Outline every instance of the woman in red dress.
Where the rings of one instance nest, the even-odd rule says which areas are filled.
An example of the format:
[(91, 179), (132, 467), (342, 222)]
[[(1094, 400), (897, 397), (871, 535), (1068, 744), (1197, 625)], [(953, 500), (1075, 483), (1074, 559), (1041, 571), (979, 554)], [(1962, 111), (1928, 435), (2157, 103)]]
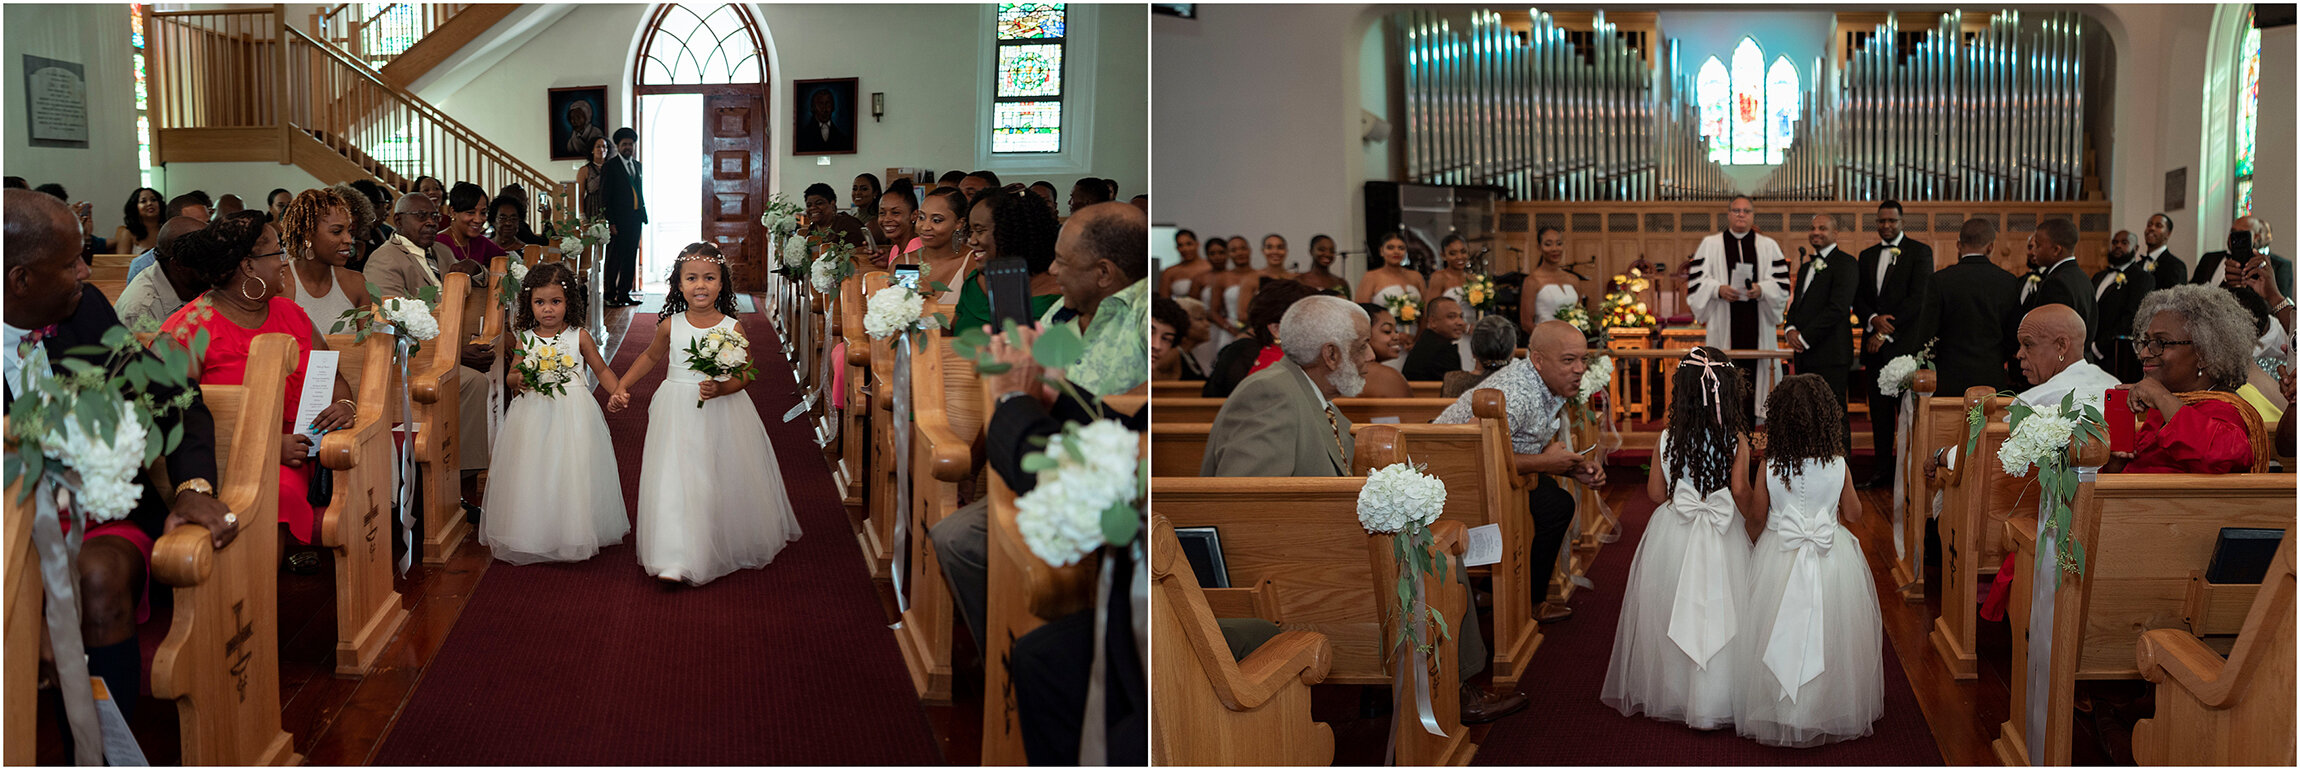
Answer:
[[(263, 222), (262, 212), (233, 213), (208, 228), (183, 237), (175, 245), (178, 260), (190, 267), (207, 291), (166, 320), (161, 329), (178, 343), (188, 345), (200, 331), (207, 332), (207, 346), (193, 364), (193, 376), (206, 385), (242, 385), (251, 345), (259, 334), (287, 333), (299, 341), (298, 359), (287, 376), (282, 428), (285, 435), (281, 450), (279, 519), (299, 543), (314, 543), (315, 509), (307, 500), (311, 470), (317, 466), (310, 454), (314, 439), (298, 433), (294, 405), (300, 401), (309, 351), (329, 349), (308, 315), (293, 301), (280, 295), (292, 278), (287, 253), (280, 245), (277, 229)], [(337, 400), (320, 413), (310, 428), (321, 431), (352, 427), (356, 408), (350, 388), (338, 377), (333, 388)]]
[(2256, 339), (2247, 313), (2231, 295), (2215, 286), (2185, 285), (2148, 293), (2136, 315), (2135, 346), (2145, 377), (2129, 387), (2128, 403), (2140, 422), (2132, 453), (2113, 453), (2107, 472), (2220, 474), (2245, 472), (2253, 462), (2252, 443), (2241, 408), (2230, 402), (2209, 400), (2184, 405), (2176, 393), (2210, 391), (2232, 394), (2247, 381), (2246, 363)]

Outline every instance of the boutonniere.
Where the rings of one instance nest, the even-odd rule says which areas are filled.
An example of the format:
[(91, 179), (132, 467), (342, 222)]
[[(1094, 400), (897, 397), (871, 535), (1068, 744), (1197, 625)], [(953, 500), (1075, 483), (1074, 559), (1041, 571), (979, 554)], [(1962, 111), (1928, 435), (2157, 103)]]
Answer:
[(2043, 277), (2042, 273), (2032, 272), (2026, 277), (2026, 282), (2031, 285), (2040, 284)]
[(1826, 258), (1816, 256), (1815, 258), (1810, 261), (1810, 270), (1816, 275), (1825, 269), (1829, 263)]
[(1899, 247), (1889, 247), (1886, 251), (1889, 258), (1897, 259), (1901, 255), (1902, 251)]
[(2124, 273), (2120, 271), (2114, 274), (2113, 279), (2114, 285), (2118, 287), (2125, 285), (2128, 280), (2128, 276)]

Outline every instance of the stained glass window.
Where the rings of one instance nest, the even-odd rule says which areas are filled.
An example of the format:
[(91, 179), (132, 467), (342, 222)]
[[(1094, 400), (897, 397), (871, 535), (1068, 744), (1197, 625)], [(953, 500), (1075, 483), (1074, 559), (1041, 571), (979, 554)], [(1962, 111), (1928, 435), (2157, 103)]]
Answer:
[(1710, 160), (1721, 163), (1729, 161), (1727, 153), (1729, 130), (1727, 126), (1727, 106), (1731, 89), (1729, 77), (1724, 65), (1712, 55), (1699, 70), (1696, 89), (1700, 118), (1700, 135), (1710, 141)]
[(1060, 38), (1065, 37), (1066, 21), (1065, 3), (1015, 3), (999, 5), (998, 14), (998, 33), (1001, 40)]
[(1765, 156), (1764, 103), (1762, 50), (1749, 38), (1744, 38), (1734, 51), (1731, 67), (1733, 89), (1729, 122), (1732, 128), (1731, 157), (1734, 164), (1762, 164)]
[(2242, 89), (2238, 97), (2238, 111), (2236, 144), (2237, 216), (2247, 216), (2252, 213), (2251, 196), (2255, 161), (2260, 85), (2260, 33), (2251, 12), (2247, 12), (2242, 46), (2239, 51)]
[(763, 82), (763, 65), (748, 18), (732, 5), (719, 5), (701, 14), (684, 4), (665, 7), (643, 53), (640, 65), (640, 85), (707, 85)]
[(150, 6), (130, 4), (132, 61), (135, 81), (134, 91), (137, 132), (137, 153), (142, 187), (152, 187), (152, 156), (150, 144), (152, 134), (148, 116), (148, 82), (145, 25)]
[(1793, 126), (1798, 114), (1797, 69), (1784, 57), (1778, 57), (1768, 70), (1766, 81), (1766, 164), (1780, 164), (1793, 137)]
[(1801, 97), (1800, 75), (1786, 57), (1777, 57), (1769, 68), (1764, 65), (1762, 50), (1752, 38), (1744, 37), (1733, 52), (1730, 68), (1716, 56), (1709, 57), (1695, 74), (1694, 90), (1700, 123), (1699, 129), (1711, 160), (1726, 165), (1779, 164), (1794, 137)]
[(1012, 3), (997, 5), (997, 55), (991, 150), (996, 153), (1052, 153), (1061, 151), (1062, 106), (1068, 6), (1062, 3)]

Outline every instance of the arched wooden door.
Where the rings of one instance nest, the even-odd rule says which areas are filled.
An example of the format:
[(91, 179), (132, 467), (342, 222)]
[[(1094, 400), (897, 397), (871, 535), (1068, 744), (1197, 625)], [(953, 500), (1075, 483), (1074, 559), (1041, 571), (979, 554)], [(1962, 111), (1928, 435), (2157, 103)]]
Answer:
[[(692, 6), (666, 3), (652, 9), (635, 65), (634, 97), (663, 94), (702, 94), (702, 156), (696, 159), (662, 158), (657, 162), (701, 162), (699, 202), (701, 238), (718, 246), (728, 259), (734, 290), (745, 292), (765, 291), (772, 248), (759, 221), (766, 204), (771, 157), (768, 151), (767, 73), (762, 29), (743, 5)], [(659, 205), (687, 205), (683, 202), (666, 201)]]

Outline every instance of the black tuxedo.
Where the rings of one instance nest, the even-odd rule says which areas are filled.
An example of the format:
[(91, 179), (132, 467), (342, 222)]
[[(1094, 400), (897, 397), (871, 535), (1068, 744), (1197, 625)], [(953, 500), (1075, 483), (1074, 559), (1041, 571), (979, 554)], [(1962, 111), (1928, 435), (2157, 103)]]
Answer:
[[(2281, 255), (2270, 253), (2268, 257), (2279, 291), (2288, 298), (2294, 296), (2294, 274), (2291, 260)], [(2226, 251), (2215, 251), (2201, 257), (2193, 276), (2193, 282), (2199, 284), (2208, 284), (2219, 269), (2222, 262), (2230, 260)], [(2231, 269), (2237, 269), (2241, 265), (2231, 264)]]
[[(1930, 246), (1903, 234), (1897, 247), (1881, 242), (1859, 252), (1859, 276), (1852, 310), (1872, 335), (1877, 334), (1872, 321), (1879, 315), (1891, 316), (1896, 333), (1873, 354), (1864, 350), (1858, 354), (1863, 367), (1859, 378), (1868, 392), (1874, 446), (1883, 454), (1891, 452), (1897, 439), (1898, 398), (1879, 394), (1875, 382), (1877, 372), (1893, 358), (1918, 352), (1928, 339), (1916, 333), (1928, 304), (1934, 264)], [(1884, 266), (1887, 248), (1899, 248), (1901, 253)], [(1885, 274), (1880, 289), (1878, 272), (1882, 265)]]
[(2014, 357), (2011, 330), (2018, 327), (2018, 297), (2023, 280), (1996, 266), (1986, 255), (1975, 254), (1962, 256), (1956, 263), (1935, 272), (1917, 338), (1934, 341), (1934, 367), (1940, 379), (1936, 396), (1961, 397), (1967, 388), (1978, 385), (2000, 390), (2008, 387), (2007, 364)]
[(1449, 339), (1425, 327), (1417, 336), (1413, 347), (1400, 369), (1408, 381), (1442, 381), (1446, 373), (1461, 370), (1460, 354), (1455, 340)]
[[(1823, 255), (1815, 255), (1798, 269), (1796, 282), (1784, 318), (1787, 325), (1795, 328), (1806, 349), (1793, 355), (1797, 372), (1821, 375), (1843, 406), (1847, 399), (1848, 381), (1854, 354), (1850, 314), (1859, 280), (1856, 258), (1840, 249), (1832, 248)], [(1849, 442), (1849, 412), (1845, 424), (1846, 437)]]
[[(2092, 284), (2075, 259), (2069, 258), (2052, 267), (2037, 286), (2020, 305), (2018, 315), (2011, 321), (2015, 335), (2008, 338), (2017, 354), (2017, 330), (2019, 319), (2031, 311), (2049, 304), (2062, 304), (2071, 307), (2084, 319), (2087, 339), (2091, 339), (2096, 332), (2098, 315)], [(2016, 387), (2024, 389), (2037, 383), (2027, 383), (2025, 376), (2021, 374), (2016, 358), (2008, 358), (2009, 371), (2008, 375)]]
[(795, 140), (794, 153), (821, 153), (852, 152), (856, 150), (855, 140), (851, 133), (833, 125), (829, 127), (828, 138), (825, 138), (820, 126), (809, 120), (795, 131)]
[(643, 193), (643, 168), (635, 159), (628, 162), (632, 168), (626, 169), (624, 160), (617, 156), (604, 164), (601, 188), (606, 217), (614, 229), (608, 245), (608, 260), (605, 269), (605, 296), (610, 299), (625, 299), (637, 286), (635, 271), (642, 225), (648, 222)]
[[(2189, 283), (2192, 279), (2187, 264), (2168, 249), (2160, 257), (2156, 257), (2149, 267), (2160, 289)], [(2150, 261), (2144, 251), (2141, 256), (2144, 262)]]
[[(170, 479), (177, 484), (197, 478), (216, 486), (218, 477), (214, 446), (214, 418), (198, 396), (196, 385), (189, 408), (155, 421), (162, 436), (181, 422), (182, 438), (175, 450), (164, 455)], [(71, 355), (66, 352), (78, 346), (100, 346), (105, 332), (122, 324), (110, 304), (94, 284), (81, 283), (82, 297), (74, 314), (57, 325), (41, 342), (56, 373), (66, 372), (62, 361), (73, 357), (103, 367), (108, 361), (94, 355)], [(143, 495), (128, 519), (156, 540), (162, 534), (169, 511), (162, 490), (146, 483)], [(155, 383), (150, 390), (159, 400), (173, 399), (177, 391)], [(17, 395), (12, 387), (7, 389), (6, 399), (12, 403)]]
[[(2143, 297), (2158, 288), (2153, 274), (2145, 269), (2143, 261), (2136, 258), (2130, 260), (2121, 271), (2111, 266), (2093, 275), (2092, 280), (2099, 315), (2090, 335), (2090, 355), (2109, 373), (2125, 383), (2136, 382), (2142, 374), (2137, 356), (2129, 344), (2136, 312)], [(2116, 276), (2122, 276), (2122, 283), (2116, 283)]]

